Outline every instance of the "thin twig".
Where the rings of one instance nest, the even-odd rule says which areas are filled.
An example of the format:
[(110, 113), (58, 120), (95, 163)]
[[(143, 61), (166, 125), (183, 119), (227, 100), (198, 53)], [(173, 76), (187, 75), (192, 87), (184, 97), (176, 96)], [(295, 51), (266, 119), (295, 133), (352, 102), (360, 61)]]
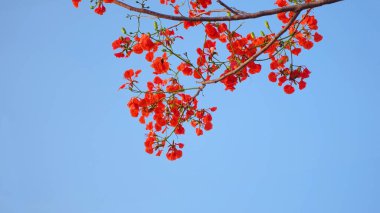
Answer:
[(203, 92), (203, 90), (206, 86), (206, 84), (202, 84), (198, 89), (194, 96), (192, 98), (191, 102), (193, 102), (198, 95), (199, 95), (202, 90)]
[(218, 3), (222, 6), (226, 8), (227, 10), (236, 15), (238, 15), (240, 14), (233, 9), (220, 0), (217, 0)]

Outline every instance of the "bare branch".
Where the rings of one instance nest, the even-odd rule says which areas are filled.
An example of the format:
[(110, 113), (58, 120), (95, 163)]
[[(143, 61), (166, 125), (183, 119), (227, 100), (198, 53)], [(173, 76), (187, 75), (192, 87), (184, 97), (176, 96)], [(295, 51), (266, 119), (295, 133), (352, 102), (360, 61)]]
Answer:
[(322, 6), (328, 4), (336, 3), (344, 0), (318, 0), (314, 2), (288, 6), (283, 7), (269, 10), (260, 11), (255, 13), (251, 13), (235, 15), (231, 16), (209, 17), (193, 17), (177, 16), (165, 14), (146, 9), (134, 7), (119, 0), (115, 0), (113, 3), (134, 12), (142, 13), (154, 16), (159, 18), (177, 21), (200, 21), (204, 22), (205, 21), (234, 21), (238, 20), (251, 19), (277, 14), (283, 12), (296, 11), (300, 11), (305, 9), (309, 9)]
[(198, 95), (199, 95), (202, 90), (203, 92), (203, 90), (206, 86), (206, 84), (203, 84), (198, 88), (197, 92), (193, 95), (195, 96), (192, 96), (191, 102), (193, 102)]
[(217, 0), (218, 3), (227, 9), (227, 10), (236, 15), (238, 15), (240, 14), (233, 9), (220, 0)]

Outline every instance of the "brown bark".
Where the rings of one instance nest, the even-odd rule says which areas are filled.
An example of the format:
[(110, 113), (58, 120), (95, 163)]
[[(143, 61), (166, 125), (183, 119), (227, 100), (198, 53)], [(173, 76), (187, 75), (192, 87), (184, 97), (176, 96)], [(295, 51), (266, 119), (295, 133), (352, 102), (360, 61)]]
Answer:
[(209, 17), (191, 17), (170, 15), (161, 13), (147, 9), (134, 7), (118, 0), (115, 0), (113, 3), (129, 10), (132, 11), (149, 15), (159, 18), (177, 21), (234, 21), (247, 19), (251, 19), (277, 14), (282, 12), (295, 11), (300, 11), (317, 7), (338, 2), (344, 0), (318, 0), (314, 2), (288, 6), (283, 7), (269, 10), (265, 10), (253, 13), (247, 13), (229, 16)]

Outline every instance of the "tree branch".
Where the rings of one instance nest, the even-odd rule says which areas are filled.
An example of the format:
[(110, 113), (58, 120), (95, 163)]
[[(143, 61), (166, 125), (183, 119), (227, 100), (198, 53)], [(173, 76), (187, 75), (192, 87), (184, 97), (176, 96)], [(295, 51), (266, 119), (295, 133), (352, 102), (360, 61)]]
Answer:
[(265, 46), (258, 52), (254, 55), (249, 58), (243, 63), (239, 65), (240, 66), (233, 70), (232, 70), (224, 75), (216, 79), (207, 81), (201, 82), (202, 85), (207, 84), (216, 83), (223, 80), (229, 76), (237, 73), (240, 71), (252, 61), (253, 61), (259, 56), (263, 53), (281, 37), (290, 27), (295, 21), (300, 13), (302, 11), (298, 10), (297, 10), (290, 21), (289, 22), (280, 32), (276, 34), (274, 38)]
[(119, 0), (115, 0), (113, 3), (134, 12), (142, 13), (154, 16), (159, 18), (177, 21), (200, 21), (204, 22), (211, 21), (232, 21), (248, 19), (252, 19), (276, 14), (284, 12), (295, 11), (300, 11), (305, 9), (309, 9), (322, 6), (328, 4), (336, 3), (344, 0), (318, 0), (314, 2), (288, 6), (283, 7), (274, 9), (261, 11), (254, 13), (249, 13), (230, 16), (210, 17), (193, 17), (177, 16), (165, 14), (157, 12), (147, 9), (134, 7)]
[(217, 0), (218, 3), (227, 9), (227, 10), (236, 15), (238, 15), (240, 14), (233, 9), (220, 0)]

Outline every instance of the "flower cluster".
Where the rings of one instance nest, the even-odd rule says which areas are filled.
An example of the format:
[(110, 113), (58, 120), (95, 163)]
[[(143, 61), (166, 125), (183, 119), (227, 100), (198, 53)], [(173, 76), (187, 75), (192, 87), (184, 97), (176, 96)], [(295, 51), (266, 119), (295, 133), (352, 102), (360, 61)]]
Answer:
[[(95, 4), (96, 6), (94, 10), (96, 14), (103, 15), (106, 11), (106, 9), (104, 5), (102, 4), (105, 3), (112, 3), (115, 1), (113, 0), (97, 0)], [(82, 0), (72, 0), (72, 2), (74, 6), (74, 7), (78, 8), (79, 4)]]
[[(303, 90), (306, 86), (306, 80), (311, 75), (309, 69), (303, 65), (296, 65), (294, 60), (302, 51), (310, 49), (323, 38), (318, 32), (318, 21), (311, 13), (311, 9), (307, 9), (305, 13), (299, 17), (298, 11), (278, 12), (277, 17), (282, 25), (284, 32), (276, 34), (271, 29), (269, 23), (265, 22), (268, 33), (261, 32), (259, 37), (252, 32), (239, 33), (237, 29), (233, 29), (228, 21), (212, 22), (192, 21), (179, 21), (171, 26), (166, 26), (153, 22), (154, 30), (147, 32), (142, 32), (140, 28), (133, 32), (127, 33), (123, 27), (123, 34), (112, 43), (112, 47), (115, 51), (115, 58), (129, 58), (132, 54), (142, 55), (151, 67), (150, 71), (135, 70), (129, 67), (124, 73), (125, 83), (120, 86), (119, 90), (128, 90), (135, 94), (127, 103), (131, 116), (137, 118), (140, 123), (144, 125), (147, 132), (144, 145), (147, 153), (159, 156), (165, 151), (167, 159), (172, 161), (182, 157), (183, 143), (177, 142), (173, 139), (188, 132), (186, 128), (191, 127), (196, 135), (200, 136), (214, 127), (212, 113), (216, 111), (218, 107), (199, 107), (198, 97), (207, 85), (214, 83), (220, 83), (224, 85), (225, 90), (234, 91), (240, 83), (246, 80), (252, 75), (260, 73), (264, 67), (263, 61), (267, 61), (269, 65), (266, 69), (270, 70), (268, 76), (269, 82), (274, 82), (281, 86), (286, 94), (293, 94), (296, 88)], [(212, 5), (212, 0), (191, 0), (189, 5), (173, 0), (160, 0), (160, 4), (172, 6), (174, 15), (186, 16), (184, 10), (187, 10), (187, 17), (208, 17), (219, 11), (210, 9)], [(202, 27), (204, 34), (202, 44), (192, 50), (197, 59), (191, 60), (186, 53), (178, 53), (175, 49), (176, 40), (186, 40), (180, 33), (179, 25), (186, 30), (196, 26)], [(313, 0), (275, 0), (275, 6), (284, 7), (295, 4), (303, 4), (313, 2)], [(106, 10), (103, 3), (115, 3), (114, 0), (96, 0), (93, 7), (95, 12), (100, 15), (104, 14)], [(146, 72), (154, 77), (144, 83), (140, 82), (139, 75)], [(183, 75), (189, 80), (193, 80), (195, 86), (186, 86), (182, 82)], [(139, 0), (142, 9), (146, 8), (146, 0)], [(72, 0), (76, 8), (82, 0)], [(220, 52), (226, 52), (227, 56), (222, 59)], [(140, 13), (136, 19), (139, 23), (142, 18)], [(231, 12), (227, 11), (226, 15), (231, 16)]]
[[(156, 152), (159, 156), (167, 143), (172, 148), (167, 151), (169, 152), (175, 150), (175, 142), (170, 143), (169, 138), (173, 135), (181, 135), (185, 134), (184, 122), (190, 122), (194, 128), (197, 135), (202, 135), (204, 130), (208, 131), (212, 129), (212, 117), (211, 112), (216, 111), (216, 106), (208, 109), (198, 109), (198, 100), (187, 94), (183, 93), (184, 89), (174, 78), (162, 79), (157, 75), (152, 81), (147, 82), (147, 89), (149, 90), (143, 92), (144, 95), (139, 97), (132, 97), (128, 103), (129, 110), (132, 117), (138, 117), (140, 123), (145, 125), (145, 127), (148, 132), (145, 144), (145, 151), (150, 154)], [(134, 82), (132, 78), (137, 76), (139, 72), (138, 70), (134, 75), (134, 70), (127, 70), (124, 75), (128, 82)], [(131, 90), (133, 90), (133, 86), (129, 85)], [(160, 134), (165, 134), (165, 136), (160, 136)], [(181, 149), (183, 146), (179, 146)]]

